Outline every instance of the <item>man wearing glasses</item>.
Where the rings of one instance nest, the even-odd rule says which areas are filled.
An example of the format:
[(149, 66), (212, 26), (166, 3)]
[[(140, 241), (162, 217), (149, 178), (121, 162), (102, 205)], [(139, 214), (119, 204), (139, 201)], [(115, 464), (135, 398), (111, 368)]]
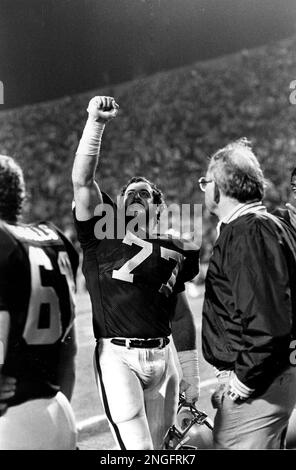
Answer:
[(121, 203), (127, 213), (133, 208), (137, 214), (139, 228), (137, 232), (126, 229), (123, 238), (116, 235), (108, 239), (98, 237), (98, 228), (104, 225), (104, 212), (116, 207), (115, 203), (101, 191), (94, 178), (98, 162), (102, 135), (106, 124), (117, 115), (118, 106), (112, 97), (95, 97), (90, 101), (88, 109), (89, 116), (76, 155), (73, 170), (73, 181), (75, 204), (74, 218), (79, 239), (83, 252), (83, 270), (92, 302), (94, 334), (97, 341), (95, 352), (95, 370), (98, 386), (107, 417), (114, 437), (121, 449), (142, 450), (159, 449), (168, 428), (175, 422), (179, 390), (177, 371), (174, 363), (169, 337), (172, 332), (183, 375), (180, 387), (187, 400), (194, 403), (198, 399), (199, 389), (198, 363), (194, 322), (185, 294), (184, 282), (195, 277), (199, 269), (199, 249), (185, 246), (182, 240), (165, 237), (150, 238), (147, 233), (146, 219), (155, 224), (160, 214), (161, 207), (164, 203), (163, 194), (156, 186), (144, 177), (133, 177), (121, 191)]
[(264, 178), (258, 161), (246, 140), (242, 139), (219, 150), (211, 158), (206, 176), (199, 180), (201, 190), (205, 192), (205, 203), (210, 212), (219, 217), (218, 234), (210, 261), (206, 278), (202, 328), (202, 346), (205, 359), (214, 366), (218, 380), (218, 386), (212, 397), (212, 404), (217, 410), (214, 423), (214, 444), (217, 449), (278, 449), (284, 447), (288, 421), (296, 400), (296, 368), (290, 365), (291, 343), (295, 337), (296, 293), (296, 242), (294, 230), (275, 216), (268, 214), (262, 203), (264, 189)]

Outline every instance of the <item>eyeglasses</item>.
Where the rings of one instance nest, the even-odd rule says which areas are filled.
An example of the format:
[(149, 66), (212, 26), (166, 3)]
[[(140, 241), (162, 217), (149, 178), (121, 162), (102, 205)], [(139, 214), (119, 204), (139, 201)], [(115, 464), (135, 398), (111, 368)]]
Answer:
[(127, 193), (127, 196), (135, 196), (135, 194), (138, 194), (141, 198), (145, 199), (149, 199), (149, 198), (153, 197), (153, 194), (149, 193), (150, 192), (145, 189), (140, 189), (139, 191), (131, 190), (130, 189)]
[(198, 181), (199, 185), (201, 191), (205, 192), (206, 188), (206, 185), (209, 183), (213, 182), (215, 180), (206, 180), (206, 178), (205, 177), (201, 177)]

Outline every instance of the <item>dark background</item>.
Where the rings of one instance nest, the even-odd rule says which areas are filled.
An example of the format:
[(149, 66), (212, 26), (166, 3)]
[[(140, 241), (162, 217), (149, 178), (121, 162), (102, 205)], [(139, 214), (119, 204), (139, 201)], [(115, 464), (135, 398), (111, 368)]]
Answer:
[(111, 84), (115, 84), (179, 66), (267, 43), (292, 35), (295, 31), (296, 15), (296, 0), (0, 0), (0, 80), (4, 83), (5, 103), (1, 109), (47, 100)]

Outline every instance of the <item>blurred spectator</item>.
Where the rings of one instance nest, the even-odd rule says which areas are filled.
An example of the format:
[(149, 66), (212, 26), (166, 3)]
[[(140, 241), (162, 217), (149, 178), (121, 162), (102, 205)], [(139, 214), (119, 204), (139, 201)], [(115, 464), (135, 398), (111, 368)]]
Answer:
[[(290, 224), (296, 229), (296, 206), (289, 202), (287, 203), (286, 204), (286, 209), (281, 208), (277, 208), (273, 213), (279, 217), (285, 220)], [(291, 196), (290, 198), (291, 202), (296, 200), (296, 167), (292, 170), (291, 177), (290, 185), (291, 191)]]

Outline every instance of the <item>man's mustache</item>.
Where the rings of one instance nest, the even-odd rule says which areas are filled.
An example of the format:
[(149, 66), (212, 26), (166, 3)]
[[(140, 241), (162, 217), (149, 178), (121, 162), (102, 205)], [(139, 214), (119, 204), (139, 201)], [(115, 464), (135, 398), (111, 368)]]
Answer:
[(133, 215), (138, 212), (138, 213), (142, 213), (147, 212), (147, 207), (140, 201), (133, 201), (133, 202), (126, 204), (125, 209), (126, 207), (126, 214), (129, 215)]
[(130, 206), (134, 204), (136, 205), (137, 204), (142, 205), (140, 206), (145, 207), (145, 205), (142, 200), (138, 199), (133, 199), (132, 201), (127, 203), (127, 204), (125, 205)]

